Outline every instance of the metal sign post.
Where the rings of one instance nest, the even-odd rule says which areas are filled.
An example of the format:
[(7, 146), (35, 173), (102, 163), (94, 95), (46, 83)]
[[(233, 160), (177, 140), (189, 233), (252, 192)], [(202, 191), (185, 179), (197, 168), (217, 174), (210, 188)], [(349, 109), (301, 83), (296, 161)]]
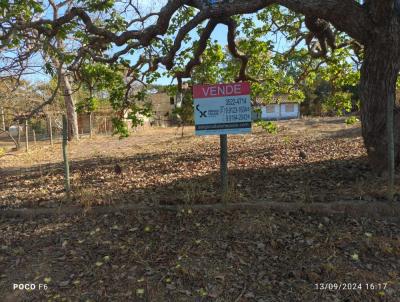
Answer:
[(71, 192), (70, 185), (70, 174), (68, 156), (67, 150), (68, 138), (68, 124), (67, 120), (66, 115), (62, 115), (63, 131), (63, 137), (62, 146), (64, 163), (65, 181), (65, 187), (67, 200), (70, 201), (70, 196)]
[(221, 188), (222, 200), (226, 203), (226, 196), (228, 192), (228, 157), (227, 134), (240, 134), (251, 133), (252, 114), (250, 96), (250, 85), (246, 82), (241, 83), (224, 84), (208, 85), (197, 85), (193, 87), (195, 126), (196, 135), (220, 135), (220, 164)]
[(226, 196), (228, 192), (228, 151), (227, 140), (227, 136), (226, 134), (222, 134), (221, 136), (220, 134), (220, 167), (221, 185), (221, 189), (222, 199), (225, 204), (226, 201)]

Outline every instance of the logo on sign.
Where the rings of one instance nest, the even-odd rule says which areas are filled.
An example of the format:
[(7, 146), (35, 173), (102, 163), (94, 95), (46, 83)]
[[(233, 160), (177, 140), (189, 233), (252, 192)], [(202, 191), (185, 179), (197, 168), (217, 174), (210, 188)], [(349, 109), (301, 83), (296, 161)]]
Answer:
[(206, 112), (207, 114), (207, 109), (206, 111), (202, 111), (199, 109), (199, 105), (200, 104), (196, 105), (196, 109), (200, 114), (200, 118), (205, 117), (207, 117)]

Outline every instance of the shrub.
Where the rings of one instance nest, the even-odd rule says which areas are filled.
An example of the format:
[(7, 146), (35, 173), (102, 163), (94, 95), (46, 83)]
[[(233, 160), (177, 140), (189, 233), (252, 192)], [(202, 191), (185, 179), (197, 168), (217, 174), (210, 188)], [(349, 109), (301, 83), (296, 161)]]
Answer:
[(356, 116), (352, 116), (348, 118), (345, 120), (345, 123), (348, 125), (352, 125), (356, 123), (357, 122), (359, 122), (359, 120)]
[(1, 158), (4, 154), (5, 156), (6, 151), (5, 153), (5, 149), (0, 147), (0, 156)]
[(275, 122), (267, 121), (258, 121), (256, 124), (262, 128), (262, 129), (271, 134), (276, 134), (278, 131), (278, 127), (276, 123)]
[(291, 143), (291, 138), (292, 137), (287, 136), (283, 137), (283, 141), (286, 145), (287, 144)]

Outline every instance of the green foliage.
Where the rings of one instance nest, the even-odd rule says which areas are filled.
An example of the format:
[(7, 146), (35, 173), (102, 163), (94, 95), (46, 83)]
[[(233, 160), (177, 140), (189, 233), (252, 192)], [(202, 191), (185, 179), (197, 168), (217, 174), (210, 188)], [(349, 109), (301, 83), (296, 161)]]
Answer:
[(195, 14), (195, 8), (191, 7), (184, 6), (177, 11), (171, 19), (171, 21), (168, 29), (167, 32), (168, 35), (172, 35), (176, 33), (179, 29), (179, 28), (187, 23)]
[(55, 75), (55, 74), (52, 64), (50, 62), (46, 62), (44, 65), (45, 73), (52, 76), (53, 78)]
[(258, 118), (259, 119), (255, 120), (255, 122), (259, 122), (262, 121), (261, 118), (262, 112), (261, 108), (257, 107), (259, 108), (253, 108), (254, 115), (255, 114), (256, 114)]
[(292, 142), (292, 138), (289, 136), (284, 136), (283, 138), (283, 142), (286, 144), (290, 144)]
[(187, 125), (195, 123), (194, 122), (194, 114), (193, 101), (192, 97), (191, 92), (187, 92), (183, 94), (181, 107), (177, 107), (173, 109), (172, 114), (174, 119), (180, 120), (183, 124)]
[(340, 116), (347, 112), (350, 112), (352, 107), (352, 103), (351, 94), (346, 92), (339, 91), (339, 92), (334, 93), (327, 97), (325, 102), (323, 106), (328, 113), (331, 112), (332, 114)]
[(113, 117), (112, 120), (113, 128), (114, 130), (113, 135), (118, 134), (119, 134), (120, 139), (123, 138), (125, 138), (129, 136), (129, 131), (127, 123), (122, 119), (117, 117)]
[(113, 90), (120, 87), (124, 84), (123, 78), (122, 67), (115, 65), (108, 65), (99, 63), (88, 62), (80, 68), (80, 79), (87, 85), (89, 90), (91, 89), (95, 89), (99, 91), (106, 90)]
[(134, 103), (128, 110), (125, 119), (123, 116), (113, 117), (112, 120), (113, 128), (114, 130), (113, 135), (119, 135), (119, 139), (125, 138), (129, 136), (129, 130), (127, 120), (131, 120), (132, 127), (136, 127), (140, 125), (143, 125), (145, 117), (152, 117), (152, 110), (151, 103), (145, 103), (140, 106)]
[(93, 97), (89, 97), (77, 102), (76, 105), (76, 112), (81, 113), (89, 113), (94, 111), (98, 108), (100, 101), (100, 100), (95, 97), (91, 96)]
[[(338, 49), (334, 53), (330, 53), (328, 58), (317, 59), (311, 58), (303, 42), (299, 44), (289, 52), (282, 50), (276, 41), (283, 40), (282, 44), (289, 45), (295, 43), (299, 36), (298, 32), (304, 30), (303, 17), (277, 5), (273, 5), (257, 13), (256, 19), (252, 16), (236, 16), (235, 19), (239, 25), (236, 37), (236, 42), (239, 53), (244, 53), (250, 58), (247, 67), (247, 75), (257, 81), (251, 81), (252, 97), (269, 104), (275, 94), (288, 94), (290, 100), (303, 100), (310, 89), (315, 86), (318, 81), (323, 80), (329, 82), (332, 88), (332, 97), (328, 100), (324, 99), (326, 106), (330, 112), (339, 112), (348, 111), (349, 105), (342, 93), (345, 85), (354, 85), (359, 80), (359, 73), (353, 62), (349, 58), (352, 54), (350, 48)], [(207, 47), (202, 56), (202, 64), (195, 67), (192, 73), (192, 84), (205, 83), (233, 82), (236, 78), (242, 62), (231, 56), (227, 48), (222, 47), (217, 41), (208, 41)], [(176, 26), (171, 26), (171, 30), (164, 41), (165, 50), (173, 44), (176, 29), (191, 15), (183, 10), (177, 13)], [(191, 53), (198, 45), (194, 41), (192, 49), (185, 49), (181, 51), (170, 74), (178, 70), (183, 70), (185, 63), (192, 57)], [(343, 42), (347, 37), (339, 34), (337, 43)], [(197, 27), (197, 31), (200, 35), (204, 25)], [(335, 103), (335, 108), (328, 108)], [(177, 17), (181, 13), (187, 15)]]
[(271, 121), (267, 121), (262, 120), (258, 121), (255, 124), (260, 127), (268, 133), (273, 134), (277, 134), (278, 132), (278, 127), (276, 123)]
[(205, 83), (212, 84), (225, 81), (229, 81), (225, 76), (221, 67), (222, 62), (223, 63), (226, 56), (226, 50), (225, 52), (220, 44), (208, 42), (208, 46), (202, 56), (202, 64), (195, 67), (192, 73), (192, 81), (195, 83)]
[(143, 124), (143, 119), (152, 115), (152, 111), (151, 104), (146, 101), (147, 94), (144, 88), (138, 90), (134, 92), (128, 91), (124, 79), (124, 67), (118, 64), (109, 65), (98, 63), (89, 62), (80, 69), (80, 77), (90, 94), (90, 96), (77, 104), (77, 108), (78, 112), (90, 112), (96, 109), (100, 101), (94, 94), (101, 96), (108, 101), (113, 109), (117, 113), (113, 120), (114, 130), (114, 134), (120, 134), (120, 137), (127, 137), (130, 133), (125, 119), (131, 120), (132, 128)]
[(358, 86), (354, 85), (335, 86), (335, 82), (324, 80), (319, 77), (310, 85), (303, 87), (305, 97), (305, 101), (303, 107), (303, 112), (307, 115), (322, 115), (326, 114), (331, 115), (340, 115), (359, 109), (359, 103)]
[(4, 156), (5, 154), (6, 153), (4, 148), (0, 147), (0, 157)]
[(83, 3), (87, 8), (88, 10), (92, 12), (101, 11), (106, 11), (112, 8), (113, 8), (115, 1), (113, 0), (80, 0), (79, 2)]
[(346, 124), (348, 125), (352, 125), (360, 121), (359, 120), (356, 116), (352, 116), (348, 118), (345, 121)]
[(151, 117), (153, 113), (151, 103), (147, 102), (141, 105), (133, 104), (129, 109), (128, 116), (127, 114), (127, 119), (131, 120), (132, 124), (132, 127), (136, 127), (142, 125), (143, 125), (144, 121), (143, 118), (147, 118)]
[(113, 11), (108, 18), (104, 20), (105, 25), (103, 26), (110, 30), (114, 32), (122, 31), (127, 28), (127, 23), (125, 19), (119, 14), (115, 11)]
[(33, 119), (29, 120), (29, 126), (30, 128), (38, 133), (39, 132), (46, 128), (47, 125), (46, 124), (42, 119)]

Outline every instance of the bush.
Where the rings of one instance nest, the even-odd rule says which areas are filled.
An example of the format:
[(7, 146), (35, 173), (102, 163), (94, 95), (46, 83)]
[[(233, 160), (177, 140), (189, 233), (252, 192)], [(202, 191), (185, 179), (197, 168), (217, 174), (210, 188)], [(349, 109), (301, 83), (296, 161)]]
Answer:
[(4, 154), (5, 156), (6, 151), (5, 153), (5, 149), (0, 147), (0, 156), (1, 158)]
[(258, 121), (256, 124), (262, 128), (262, 129), (271, 134), (276, 134), (278, 131), (278, 127), (276, 123), (269, 121)]
[(283, 137), (283, 142), (286, 144), (290, 144), (291, 142), (291, 137), (287, 136)]
[(345, 123), (348, 125), (352, 125), (356, 123), (357, 122), (359, 122), (359, 120), (356, 116), (352, 116), (348, 118), (345, 120)]

